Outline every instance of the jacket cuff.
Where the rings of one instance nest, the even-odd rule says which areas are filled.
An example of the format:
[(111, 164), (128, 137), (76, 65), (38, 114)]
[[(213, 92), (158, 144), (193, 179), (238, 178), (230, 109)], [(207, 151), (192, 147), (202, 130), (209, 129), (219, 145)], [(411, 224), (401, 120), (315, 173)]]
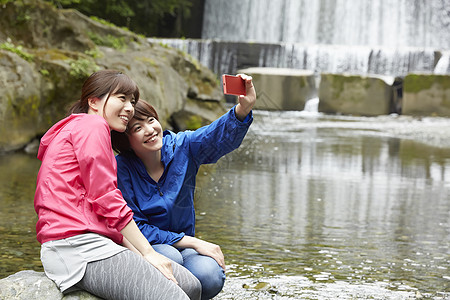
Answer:
[(230, 111), (233, 117), (237, 122), (242, 124), (246, 124), (252, 121), (253, 120), (252, 109), (242, 122), (236, 116), (235, 109), (237, 105), (234, 105), (231, 109)]

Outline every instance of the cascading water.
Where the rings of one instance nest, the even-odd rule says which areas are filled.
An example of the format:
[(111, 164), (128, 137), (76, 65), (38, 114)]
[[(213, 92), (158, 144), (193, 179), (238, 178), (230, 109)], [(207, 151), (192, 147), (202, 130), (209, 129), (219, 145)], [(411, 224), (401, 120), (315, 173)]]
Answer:
[(295, 43), (264, 44), (229, 42), (223, 42), (209, 39), (205, 40), (175, 39), (149, 39), (150, 41), (159, 42), (184, 51), (194, 57), (218, 75), (226, 73), (236, 73), (237, 69), (251, 66), (302, 69), (312, 70), (317, 74), (323, 72), (361, 74), (375, 74), (393, 76), (403, 76), (411, 72), (430, 73), (434, 71), (439, 74), (450, 74), (449, 52), (443, 52), (441, 60), (436, 64), (441, 53), (429, 48), (395, 48), (360, 46), (324, 45), (306, 45)]
[(238, 68), (251, 66), (305, 69), (313, 70), (318, 74), (322, 72), (364, 74), (376, 74), (394, 76), (402, 76), (412, 72), (450, 74), (449, 50), (450, 46), (450, 0), (285, 0), (205, 0), (205, 7), (202, 40), (163, 40), (162, 42), (187, 52), (218, 74), (235, 73)]
[(309, 45), (323, 44), (342, 45), (354, 45), (396, 47), (429, 47), (437, 49), (450, 49), (450, 2), (445, 0), (292, 0), (206, 0), (205, 7), (202, 39), (218, 39), (228, 41), (252, 41), (266, 43), (299, 43)]
[(442, 53), (442, 57), (439, 60), (434, 70), (436, 74), (450, 74), (450, 51), (446, 51)]

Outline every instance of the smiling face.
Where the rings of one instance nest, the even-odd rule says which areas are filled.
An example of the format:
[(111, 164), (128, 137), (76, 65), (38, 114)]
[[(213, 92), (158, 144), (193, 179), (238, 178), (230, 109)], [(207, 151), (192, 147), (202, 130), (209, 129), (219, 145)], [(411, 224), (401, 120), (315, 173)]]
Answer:
[(127, 132), (128, 133), (129, 141), (131, 147), (139, 157), (142, 153), (159, 151), (162, 147), (163, 131), (161, 125), (155, 117), (149, 116), (142, 120), (134, 118), (130, 121)]
[(108, 98), (108, 94), (100, 99), (96, 98), (90, 100), (90, 108), (89, 113), (93, 113), (104, 117), (108, 124), (110, 128), (110, 130), (114, 130), (120, 132), (124, 132), (126, 129), (129, 122), (132, 118), (134, 114), (134, 106), (136, 102), (133, 95), (127, 95), (119, 93), (120, 94), (111, 94)]

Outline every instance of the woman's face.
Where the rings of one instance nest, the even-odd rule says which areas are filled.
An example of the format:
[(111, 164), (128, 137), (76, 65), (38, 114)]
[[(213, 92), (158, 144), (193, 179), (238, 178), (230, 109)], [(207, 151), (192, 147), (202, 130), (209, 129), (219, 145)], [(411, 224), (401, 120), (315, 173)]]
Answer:
[(132, 95), (118, 94), (111, 94), (105, 106), (107, 95), (100, 100), (98, 107), (98, 114), (104, 117), (108, 124), (111, 130), (114, 130), (120, 132), (124, 132), (126, 129), (129, 122), (132, 118), (134, 114), (134, 106), (136, 102)]
[(161, 125), (156, 118), (152, 117), (148, 117), (144, 120), (138, 120), (133, 118), (130, 122), (128, 128), (128, 134), (130, 145), (136, 154), (147, 152), (159, 151), (162, 147), (163, 131)]

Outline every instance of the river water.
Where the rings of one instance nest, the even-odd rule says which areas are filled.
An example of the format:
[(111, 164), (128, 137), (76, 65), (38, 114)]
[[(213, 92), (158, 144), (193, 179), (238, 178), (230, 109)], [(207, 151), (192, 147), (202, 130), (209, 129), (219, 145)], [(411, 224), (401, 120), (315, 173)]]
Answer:
[[(217, 164), (200, 168), (196, 192), (197, 236), (220, 245), (225, 255), (227, 264), (227, 280), (224, 290), (216, 299), (412, 299), (417, 298), (450, 299), (450, 118), (414, 118), (403, 116), (385, 116), (373, 118), (330, 116), (300, 112), (274, 112), (256, 111), (254, 123), (240, 148), (220, 160)], [(39, 162), (31, 155), (18, 153), (0, 157), (0, 278), (24, 269), (42, 270), (34, 226), (37, 219), (33, 207), (33, 197)]]

